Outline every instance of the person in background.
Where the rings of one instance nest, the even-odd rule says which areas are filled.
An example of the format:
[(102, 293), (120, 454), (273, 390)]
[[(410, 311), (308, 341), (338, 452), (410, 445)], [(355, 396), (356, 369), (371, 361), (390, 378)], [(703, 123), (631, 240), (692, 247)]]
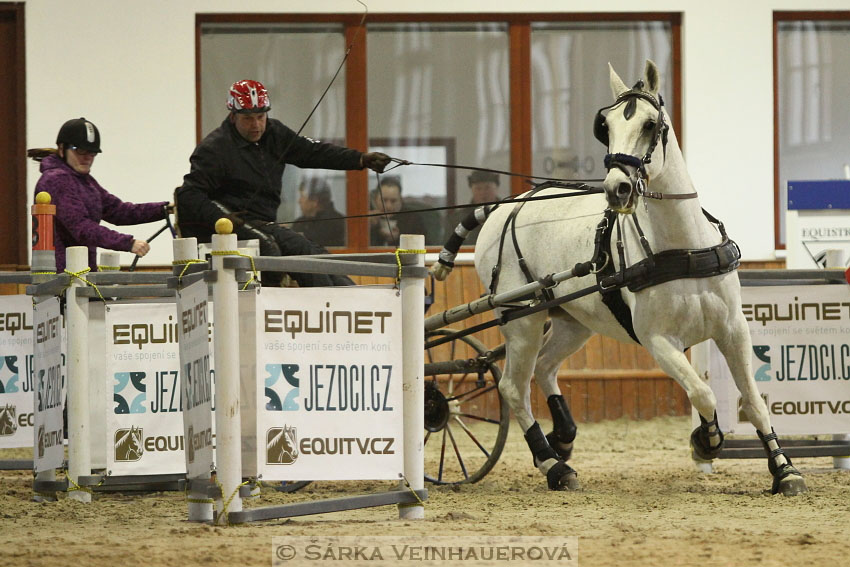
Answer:
[(117, 225), (132, 225), (151, 222), (164, 219), (173, 207), (166, 201), (137, 204), (122, 201), (102, 187), (90, 173), (96, 156), (102, 151), (100, 133), (96, 126), (85, 118), (67, 120), (59, 130), (56, 141), (57, 148), (35, 149), (28, 150), (28, 156), (39, 162), (41, 175), (35, 187), (35, 193), (47, 192), (56, 208), (54, 235), (57, 273), (64, 271), (66, 264), (66, 248), (73, 246), (86, 246), (88, 250), (88, 264), (92, 271), (97, 271), (97, 247), (118, 251), (131, 252), (139, 256), (145, 256), (150, 250), (148, 243), (129, 234), (124, 234), (101, 225), (102, 220)]
[(408, 208), (403, 200), (401, 179), (397, 176), (386, 176), (381, 178), (379, 186), (370, 192), (371, 214), (382, 213), (378, 216), (369, 216), (370, 226), (370, 246), (398, 246), (399, 234), (419, 234), (426, 235), (426, 229), (420, 214), (414, 209)]
[(331, 189), (325, 180), (317, 178), (303, 181), (299, 189), (299, 205), (303, 214), (294, 223), (292, 228), (313, 242), (325, 246), (343, 246), (345, 242), (345, 220), (340, 212), (336, 210), (332, 198)]
[[(500, 200), (499, 192), (500, 178), (498, 174), (492, 172), (475, 170), (468, 177), (468, 184), (471, 194), (471, 198), (468, 204), (481, 204), (494, 202)], [(469, 214), (474, 210), (474, 208), (466, 207), (461, 209), (456, 209), (452, 215), (449, 215), (446, 235), (451, 235), (454, 231), (456, 226)], [(480, 227), (469, 233), (464, 242), (465, 245), (475, 244), (480, 231)]]
[[(287, 163), (302, 168), (318, 168), (338, 170), (359, 170), (365, 167), (381, 173), (390, 161), (390, 156), (377, 152), (365, 153), (300, 136), (281, 122), (267, 116), (271, 108), (269, 95), (263, 84), (254, 80), (241, 80), (230, 86), (226, 105), (229, 113), (220, 126), (207, 135), (195, 149), (190, 158), (190, 172), (184, 176), (183, 185), (175, 192), (181, 236), (198, 238), (199, 242), (209, 242), (217, 220), (225, 216), (233, 222), (235, 235), (242, 240), (259, 239), (261, 255), (307, 255), (328, 253), (323, 247), (309, 240), (299, 233), (276, 223), (277, 210), (281, 201), (282, 176)], [(292, 277), (301, 286), (351, 285), (350, 278), (320, 274), (293, 273)], [(280, 273), (264, 273), (262, 282), (267, 285), (279, 285)]]

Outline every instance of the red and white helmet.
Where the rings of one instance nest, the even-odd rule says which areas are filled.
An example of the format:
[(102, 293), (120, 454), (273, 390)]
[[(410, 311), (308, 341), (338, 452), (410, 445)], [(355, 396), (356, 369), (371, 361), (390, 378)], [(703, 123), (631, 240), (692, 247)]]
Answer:
[(227, 105), (228, 110), (238, 113), (255, 113), (266, 112), (270, 110), (270, 102), (267, 90), (261, 82), (254, 80), (241, 80), (236, 82), (230, 87), (228, 95)]

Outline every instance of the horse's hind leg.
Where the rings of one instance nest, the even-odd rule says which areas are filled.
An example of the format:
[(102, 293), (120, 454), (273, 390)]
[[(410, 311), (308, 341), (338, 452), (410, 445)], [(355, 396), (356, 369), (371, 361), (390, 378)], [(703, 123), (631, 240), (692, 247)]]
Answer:
[(704, 460), (712, 460), (718, 455), (723, 445), (723, 435), (718, 426), (716, 416), (716, 399), (711, 389), (700, 378), (682, 351), (681, 345), (674, 345), (667, 337), (659, 335), (652, 335), (643, 343), (663, 370), (680, 384), (686, 392), (691, 403), (700, 415), (701, 425), (695, 429), (691, 436), (691, 445), (697, 457)]
[(767, 454), (769, 469), (773, 477), (772, 493), (791, 496), (808, 490), (802, 476), (787, 457), (779, 444), (779, 440), (771, 425), (766, 405), (758, 391), (751, 367), (752, 347), (750, 333), (742, 316), (732, 332), (715, 341), (726, 360), (738, 389), (742, 397), (742, 408), (750, 421), (754, 426)]
[(574, 419), (557, 383), (557, 372), (564, 360), (583, 346), (593, 333), (567, 313), (561, 309), (552, 309), (550, 313), (552, 327), (535, 366), (534, 374), (536, 382), (546, 397), (553, 423), (553, 431), (546, 435), (546, 440), (562, 460), (567, 461), (571, 456), (577, 429)]
[(533, 463), (547, 478), (547, 484), (550, 489), (561, 490), (568, 488), (577, 488), (576, 472), (564, 462), (550, 446), (539, 425), (533, 417), (530, 401), (530, 380), (538, 354), (543, 344), (543, 329), (546, 313), (539, 313), (510, 322), (501, 329), (506, 341), (506, 356), (505, 371), (499, 383), (499, 391), (512, 410), (524, 433), (525, 439), (533, 456)]

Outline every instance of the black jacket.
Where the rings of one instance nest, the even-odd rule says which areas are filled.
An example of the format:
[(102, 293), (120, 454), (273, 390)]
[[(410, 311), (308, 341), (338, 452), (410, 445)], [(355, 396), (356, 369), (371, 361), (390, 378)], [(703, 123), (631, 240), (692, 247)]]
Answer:
[(175, 194), (182, 237), (197, 237), (200, 242), (208, 242), (214, 231), (214, 223), (226, 213), (217, 203), (231, 212), (241, 212), (244, 220), (274, 221), (281, 201), (282, 174), (287, 163), (302, 168), (317, 168), (341, 170), (360, 169), (361, 152), (351, 149), (315, 141), (303, 136), (296, 137), (295, 132), (277, 120), (269, 118), (264, 136), (256, 143), (249, 142), (240, 136), (228, 117), (197, 146), (190, 158), (191, 168)]

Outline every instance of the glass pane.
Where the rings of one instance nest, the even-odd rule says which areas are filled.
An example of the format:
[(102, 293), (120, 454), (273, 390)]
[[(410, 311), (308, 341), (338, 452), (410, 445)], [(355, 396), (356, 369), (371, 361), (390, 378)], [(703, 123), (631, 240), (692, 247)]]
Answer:
[[(327, 87), (341, 62), (345, 51), (344, 32), (341, 24), (203, 24), (201, 40), (201, 116), (204, 135), (220, 125), (227, 115), (225, 102), (229, 86), (239, 79), (257, 79), (269, 90), (272, 108), (268, 117), (280, 120), (294, 131), (298, 131)], [(279, 222), (288, 223), (306, 215), (299, 205), (299, 188), (303, 187), (306, 196), (312, 190), (306, 216), (312, 217), (317, 199), (321, 198), (319, 218), (346, 214), (346, 182), (345, 171), (305, 170), (289, 165), (284, 171), (281, 204), (276, 216)], [(345, 139), (345, 78), (343, 70), (300, 134), (308, 137), (342, 145)], [(293, 225), (293, 229), (312, 233), (326, 245), (342, 245), (338, 231), (328, 236), (317, 221), (310, 223), (300, 222)]]
[(846, 72), (850, 66), (850, 20), (844, 21), (811, 21), (779, 22), (777, 39), (778, 89), (780, 227), (780, 244), (786, 244), (787, 185), (789, 180), (824, 180), (844, 177), (850, 158), (850, 108), (846, 102), (850, 97), (850, 75)]
[[(459, 164), (502, 170), (510, 169), (509, 92), (509, 42), (506, 25), (485, 23), (441, 24), (417, 23), (413, 24), (374, 24), (369, 26), (368, 53), (368, 112), (370, 145), (393, 156), (418, 163)], [(402, 166), (391, 173), (400, 178), (382, 191), (386, 210), (411, 210), (439, 206), (469, 203), (474, 199), (468, 178), (471, 171), (420, 166)], [(383, 217), (373, 225), (370, 240), (373, 245), (395, 245), (391, 230), (395, 220), (400, 232), (425, 233), (427, 245), (440, 245), (467, 209), (458, 209), (448, 214), (442, 211), (402, 214), (394, 218)], [(478, 192), (480, 198), (491, 200), (509, 195), (510, 185), (507, 180), (496, 177), (489, 194)], [(376, 197), (377, 178), (370, 178), (371, 197)], [(402, 190), (402, 204), (395, 203), (399, 182)], [(379, 197), (372, 204), (383, 210)]]
[(668, 114), (672, 115), (672, 28), (668, 22), (601, 22), (597, 23), (535, 23), (532, 27), (531, 52), (532, 61), (533, 173), (539, 176), (572, 179), (602, 178), (607, 174), (602, 161), (607, 150), (592, 136), (592, 123), (597, 110), (613, 102), (609, 84), (609, 61), (627, 85), (631, 86), (642, 77), (646, 59), (651, 59), (656, 63), (662, 75), (661, 91)]

